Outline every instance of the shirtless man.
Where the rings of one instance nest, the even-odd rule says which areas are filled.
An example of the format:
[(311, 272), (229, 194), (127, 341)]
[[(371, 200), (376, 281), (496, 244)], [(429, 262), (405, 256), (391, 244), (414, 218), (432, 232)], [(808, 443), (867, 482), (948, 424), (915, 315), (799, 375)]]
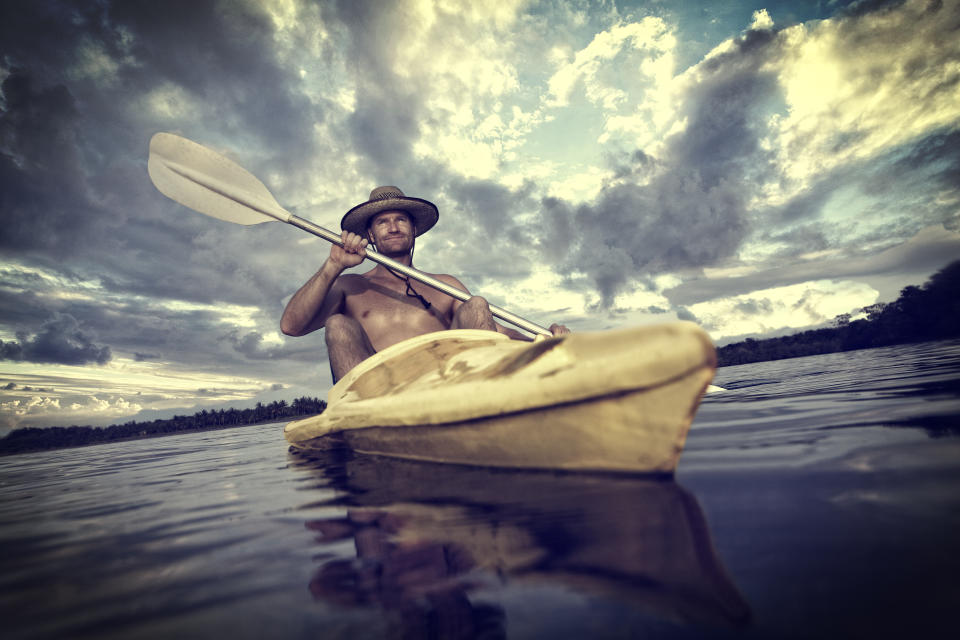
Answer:
[[(525, 335), (496, 323), (485, 299), (475, 296), (463, 302), (379, 265), (364, 274), (343, 274), (344, 270), (359, 265), (365, 258), (367, 245), (374, 244), (380, 253), (410, 267), (416, 238), (436, 224), (439, 216), (435, 205), (425, 200), (407, 197), (396, 186), (374, 188), (369, 200), (348, 211), (341, 222), (344, 247), (332, 246), (328, 257), (318, 272), (293, 295), (282, 316), (281, 329), (286, 335), (299, 336), (324, 328), (334, 383), (366, 358), (385, 348), (408, 338), (434, 331), (465, 328), (498, 331), (516, 339), (530, 340)], [(435, 278), (464, 291), (466, 287), (452, 275), (436, 274)], [(570, 332), (565, 326), (554, 324), (549, 328), (554, 335)]]

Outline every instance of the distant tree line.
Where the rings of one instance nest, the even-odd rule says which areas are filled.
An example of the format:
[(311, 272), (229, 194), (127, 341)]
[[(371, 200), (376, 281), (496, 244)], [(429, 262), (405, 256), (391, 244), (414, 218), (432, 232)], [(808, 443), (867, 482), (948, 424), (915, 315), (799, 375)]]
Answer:
[(189, 416), (176, 415), (172, 418), (141, 422), (131, 421), (123, 424), (104, 427), (81, 426), (15, 429), (0, 441), (0, 455), (94, 444), (196, 431), (218, 429), (276, 421), (322, 413), (326, 407), (326, 402), (317, 398), (302, 397), (294, 400), (289, 405), (284, 399), (265, 404), (259, 402), (251, 409), (202, 410)]
[(842, 314), (833, 320), (834, 326), (776, 338), (756, 340), (750, 338), (743, 342), (727, 345), (718, 349), (719, 366), (740, 364), (909, 343), (960, 337), (960, 259), (950, 264), (935, 274), (921, 287), (909, 286), (901, 290), (899, 298), (891, 303), (879, 303), (860, 309), (867, 317), (851, 321), (851, 314)]

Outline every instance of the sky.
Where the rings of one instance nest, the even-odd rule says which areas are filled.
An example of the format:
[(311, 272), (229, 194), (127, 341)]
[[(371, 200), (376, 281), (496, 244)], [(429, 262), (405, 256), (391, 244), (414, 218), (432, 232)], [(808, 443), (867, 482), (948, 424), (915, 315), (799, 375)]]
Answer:
[(295, 339), (279, 333), (279, 320), (289, 296), (319, 268), (330, 249), (325, 242), (283, 223), (241, 226), (205, 217), (168, 200), (153, 187), (146, 172), (149, 138), (158, 131), (174, 132), (223, 153), (259, 177), (287, 210), (331, 229), (377, 185), (393, 185), (439, 206), (440, 223), (417, 241), (415, 265), (425, 272), (454, 274), (474, 293), (543, 326), (559, 321), (579, 332), (683, 319), (702, 325), (718, 344), (809, 329), (877, 302), (889, 302), (960, 255), (960, 0), (683, 2), (264, 0), (258, 1), (4, 0), (0, 16), (0, 434), (15, 427), (115, 423), (306, 396), (324, 397), (331, 384), (322, 331)]

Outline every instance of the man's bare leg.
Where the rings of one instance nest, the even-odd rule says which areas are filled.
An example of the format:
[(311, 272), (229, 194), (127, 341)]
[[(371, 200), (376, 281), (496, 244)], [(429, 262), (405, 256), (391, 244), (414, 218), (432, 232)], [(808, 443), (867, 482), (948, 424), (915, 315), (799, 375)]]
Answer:
[(485, 330), (498, 331), (487, 301), (483, 298), (479, 296), (474, 296), (469, 299), (460, 306), (454, 315), (451, 325), (451, 329), (480, 329)]
[(376, 352), (362, 327), (357, 321), (342, 314), (336, 314), (329, 317), (325, 324), (325, 337), (334, 384), (338, 381), (358, 364)]

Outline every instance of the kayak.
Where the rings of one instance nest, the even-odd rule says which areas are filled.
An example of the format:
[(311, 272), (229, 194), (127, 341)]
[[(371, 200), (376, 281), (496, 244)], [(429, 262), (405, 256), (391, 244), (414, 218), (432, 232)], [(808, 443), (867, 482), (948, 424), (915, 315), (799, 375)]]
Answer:
[(511, 340), (495, 332), (475, 330), (450, 330), (420, 335), (382, 350), (353, 369), (329, 391), (327, 408), (322, 414), (288, 424), (283, 433), (294, 449), (305, 451), (347, 448), (360, 453), (445, 463), (523, 469), (578, 470), (672, 474), (676, 468), (692, 419), (717, 367), (714, 346), (704, 331), (690, 322), (671, 323), (599, 332), (575, 333), (527, 342)]

